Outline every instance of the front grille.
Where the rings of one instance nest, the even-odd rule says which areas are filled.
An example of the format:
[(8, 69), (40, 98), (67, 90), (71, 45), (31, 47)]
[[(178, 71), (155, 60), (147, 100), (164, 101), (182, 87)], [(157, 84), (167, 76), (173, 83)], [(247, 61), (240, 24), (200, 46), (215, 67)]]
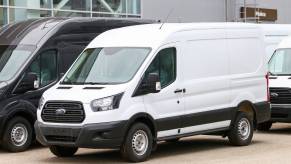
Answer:
[(47, 135), (49, 136), (45, 136), (46, 140), (50, 142), (75, 142), (77, 139), (77, 137), (67, 136), (61, 136)]
[[(85, 118), (85, 113), (83, 107), (83, 105), (79, 102), (47, 102), (44, 106), (41, 116), (42, 116), (43, 121), (47, 122), (60, 123), (82, 123)], [(58, 113), (58, 111), (61, 109), (65, 111), (62, 113)]]
[(270, 99), (272, 104), (291, 104), (291, 88), (270, 88)]

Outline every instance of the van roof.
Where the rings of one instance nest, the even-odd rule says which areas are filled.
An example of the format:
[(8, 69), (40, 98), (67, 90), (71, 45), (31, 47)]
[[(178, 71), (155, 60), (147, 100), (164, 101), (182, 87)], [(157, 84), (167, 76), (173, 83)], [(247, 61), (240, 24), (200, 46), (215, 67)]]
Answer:
[[(40, 40), (49, 32), (55, 29), (63, 27), (66, 25), (83, 26), (90, 26), (94, 25), (96, 28), (96, 24), (100, 24), (100, 26), (104, 26), (105, 22), (109, 26), (113, 26), (114, 24), (128, 22), (133, 22), (134, 24), (143, 23), (150, 23), (154, 22), (149, 20), (133, 19), (108, 18), (83, 18), (85, 17), (80, 18), (45, 18), (31, 19), (24, 21), (17, 22), (8, 24), (0, 29), (0, 45), (15, 45), (20, 44), (37, 45)], [(67, 26), (66, 30), (68, 34), (70, 31)], [(73, 28), (73, 26), (70, 27)]]
[(291, 25), (287, 24), (259, 24), (259, 25), (262, 29), (264, 33), (265, 36), (274, 36), (283, 37), (287, 36), (291, 34)]
[(290, 48), (291, 48), (291, 37), (289, 37), (285, 38), (278, 46), (277, 49)]
[(170, 35), (178, 32), (195, 30), (204, 29), (224, 29), (228, 28), (237, 29), (252, 29), (259, 28), (257, 24), (241, 23), (167, 23), (163, 24), (159, 23), (160, 24), (153, 24), (139, 25), (127, 27), (120, 28), (107, 31), (97, 37), (89, 44), (87, 48), (104, 47), (114, 47), (118, 46), (123, 47), (130, 47), (128, 46), (137, 47), (154, 47), (159, 46), (167, 43), (164, 43)]

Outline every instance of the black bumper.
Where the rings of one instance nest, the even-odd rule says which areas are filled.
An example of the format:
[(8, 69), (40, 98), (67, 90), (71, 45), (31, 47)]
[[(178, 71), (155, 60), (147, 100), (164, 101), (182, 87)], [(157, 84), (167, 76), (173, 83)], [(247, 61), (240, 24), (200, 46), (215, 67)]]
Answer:
[(118, 121), (120, 122), (115, 122), (96, 124), (92, 124), (81, 126), (76, 127), (68, 126), (55, 126), (45, 125), (36, 121), (35, 126), (35, 130), (38, 141), (42, 144), (46, 146), (55, 145), (62, 146), (66, 146), (86, 148), (115, 148), (121, 145), (126, 132), (126, 121)]
[(290, 105), (286, 104), (287, 105), (283, 104), (284, 105), (280, 104), (272, 104), (271, 107), (271, 121), (274, 122), (282, 122), (291, 123), (291, 103)]
[(256, 103), (254, 104), (256, 113), (256, 119), (257, 123), (262, 123), (270, 120), (271, 118), (271, 114), (270, 103), (268, 102), (259, 102), (261, 103)]

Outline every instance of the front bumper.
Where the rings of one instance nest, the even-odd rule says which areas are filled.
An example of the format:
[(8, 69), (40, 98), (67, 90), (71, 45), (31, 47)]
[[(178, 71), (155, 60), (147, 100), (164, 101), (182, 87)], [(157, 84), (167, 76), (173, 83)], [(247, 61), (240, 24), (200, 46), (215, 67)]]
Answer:
[(282, 122), (291, 123), (291, 104), (272, 104), (271, 107), (271, 121), (274, 122)]
[(69, 126), (64, 126), (58, 125), (60, 126), (47, 125), (36, 121), (35, 125), (35, 131), (37, 139), (40, 143), (46, 146), (54, 145), (63, 146), (77, 147), (86, 148), (114, 148), (118, 147), (122, 144), (126, 131), (126, 121), (122, 121), (106, 123), (94, 124), (90, 124), (82, 126), (75, 126), (77, 127)]

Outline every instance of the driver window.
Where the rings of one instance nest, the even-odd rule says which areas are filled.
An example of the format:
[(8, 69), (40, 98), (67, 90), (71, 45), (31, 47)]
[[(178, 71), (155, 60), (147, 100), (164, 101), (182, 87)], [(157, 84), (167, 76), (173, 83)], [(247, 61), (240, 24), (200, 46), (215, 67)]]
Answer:
[(147, 76), (151, 73), (158, 73), (159, 75), (162, 88), (163, 88), (169, 85), (175, 81), (176, 77), (176, 49), (174, 48), (167, 48), (160, 51), (150, 65), (145, 73), (145, 79), (147, 79)]
[(32, 72), (36, 74), (38, 78), (40, 88), (41, 87), (46, 86), (57, 79), (57, 54), (55, 50), (48, 50), (50, 51), (46, 51), (39, 55), (32, 63), (28, 69), (27, 72)]

